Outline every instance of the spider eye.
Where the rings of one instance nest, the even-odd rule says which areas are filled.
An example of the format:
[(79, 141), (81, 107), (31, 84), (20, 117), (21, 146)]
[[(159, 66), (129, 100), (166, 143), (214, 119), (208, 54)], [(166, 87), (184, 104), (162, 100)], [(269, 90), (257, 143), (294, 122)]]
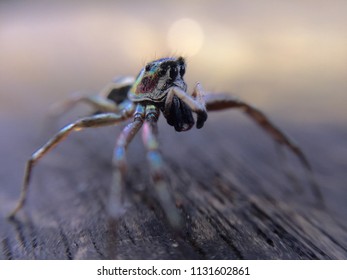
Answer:
[(177, 76), (178, 72), (177, 67), (171, 67), (170, 69), (169, 76), (170, 74), (170, 79), (174, 80)]
[(185, 73), (185, 67), (183, 64), (180, 68), (180, 76), (183, 77)]
[(151, 65), (149, 64), (147, 64), (145, 68), (145, 71), (149, 71), (151, 69)]
[(158, 75), (162, 77), (163, 76), (166, 74), (167, 70), (166, 68), (163, 68), (159, 70)]

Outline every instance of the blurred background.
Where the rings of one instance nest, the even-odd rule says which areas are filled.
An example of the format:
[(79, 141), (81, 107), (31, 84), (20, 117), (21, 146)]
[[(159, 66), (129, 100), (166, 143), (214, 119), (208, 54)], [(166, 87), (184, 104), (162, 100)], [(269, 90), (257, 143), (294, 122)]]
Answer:
[(187, 79), (190, 89), (199, 80), (207, 91), (227, 91), (254, 104), (269, 113), (295, 122), (322, 123), (345, 123), (347, 116), (346, 110), (347, 98), (347, 2), (343, 0), (287, 1), (270, 0), (248, 1), (174, 1), (56, 1), (0, 1), (0, 110), (2, 117), (15, 110), (17, 115), (33, 112), (33, 108), (44, 106), (61, 99), (73, 92), (83, 90), (92, 93), (98, 91), (116, 75), (135, 75), (146, 62), (163, 56), (182, 55), (188, 59)]

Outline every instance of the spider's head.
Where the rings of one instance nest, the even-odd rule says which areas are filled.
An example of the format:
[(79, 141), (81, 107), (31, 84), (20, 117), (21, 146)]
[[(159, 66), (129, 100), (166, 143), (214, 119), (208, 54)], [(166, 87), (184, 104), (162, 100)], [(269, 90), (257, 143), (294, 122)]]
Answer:
[(192, 114), (192, 110), (179, 98), (175, 95), (173, 98), (169, 109), (164, 107), (166, 95), (172, 87), (177, 87), (186, 92), (187, 86), (183, 79), (185, 72), (186, 66), (184, 58), (180, 57), (169, 57), (156, 60), (149, 63), (141, 70), (134, 83), (128, 93), (128, 98), (135, 102), (147, 101), (156, 102), (162, 111), (169, 125), (174, 126), (176, 131), (184, 131), (188, 130), (193, 126), (195, 122)]
[(167, 57), (169, 58), (164, 58), (147, 63), (145, 67), (142, 69), (137, 77), (135, 82), (130, 90), (129, 94), (129, 98), (133, 101), (141, 101), (148, 100), (156, 102), (161, 102), (165, 97), (169, 89), (174, 86), (180, 88), (184, 91), (186, 91), (187, 87), (183, 79), (185, 72), (186, 66), (185, 61), (183, 57)]

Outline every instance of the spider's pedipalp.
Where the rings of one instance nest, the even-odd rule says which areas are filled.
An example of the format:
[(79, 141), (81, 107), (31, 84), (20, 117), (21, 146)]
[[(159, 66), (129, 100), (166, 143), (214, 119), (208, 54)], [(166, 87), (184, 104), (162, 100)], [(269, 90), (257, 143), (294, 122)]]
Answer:
[(172, 100), (170, 101), (166, 100), (166, 102), (162, 109), (164, 116), (166, 119), (168, 124), (174, 127), (176, 131), (180, 132), (182, 131), (186, 131), (190, 129), (194, 126), (195, 122), (192, 111), (189, 106), (184, 103), (181, 99), (174, 95), (172, 95)]
[[(191, 96), (178, 87), (173, 87), (168, 91), (165, 103), (164, 115), (167, 119), (169, 124), (175, 126), (176, 130), (180, 131), (189, 130), (194, 123), (192, 123), (191, 115), (187, 111), (188, 107), (189, 109), (197, 114), (197, 119), (196, 126), (198, 129), (202, 128), (204, 124), (207, 119), (207, 114), (203, 97), (203, 92), (201, 87), (199, 83), (197, 83)], [(177, 126), (183, 128), (181, 129), (177, 129)], [(179, 106), (182, 104), (183, 105), (180, 109)]]

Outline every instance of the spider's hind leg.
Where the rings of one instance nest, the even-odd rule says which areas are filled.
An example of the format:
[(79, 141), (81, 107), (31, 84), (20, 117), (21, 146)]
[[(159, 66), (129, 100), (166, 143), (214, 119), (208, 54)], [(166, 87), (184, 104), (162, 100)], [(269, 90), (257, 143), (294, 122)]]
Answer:
[(90, 105), (93, 109), (95, 111), (99, 113), (104, 112), (108, 112), (119, 113), (125, 107), (121, 104), (127, 97), (127, 92), (132, 84), (134, 80), (132, 77), (118, 77), (111, 82), (106, 85), (98, 94), (92, 95), (86, 95), (80, 92), (73, 93), (69, 97), (62, 101), (54, 104), (49, 109), (48, 113), (51, 118), (54, 119), (59, 117), (66, 113), (78, 105), (78, 104), (83, 103)]
[(234, 109), (232, 108), (240, 109), (246, 114), (262, 128), (266, 132), (279, 144), (285, 146), (295, 154), (308, 172), (309, 179), (312, 187), (312, 191), (318, 201), (322, 204), (323, 202), (323, 197), (320, 190), (319, 186), (315, 180), (313, 175), (311, 166), (309, 162), (299, 146), (298, 146), (280, 129), (274, 125), (266, 115), (256, 108), (251, 105), (244, 102), (229, 95), (225, 94), (206, 94), (204, 97), (206, 103), (206, 107), (207, 111), (211, 111), (227, 109)]

